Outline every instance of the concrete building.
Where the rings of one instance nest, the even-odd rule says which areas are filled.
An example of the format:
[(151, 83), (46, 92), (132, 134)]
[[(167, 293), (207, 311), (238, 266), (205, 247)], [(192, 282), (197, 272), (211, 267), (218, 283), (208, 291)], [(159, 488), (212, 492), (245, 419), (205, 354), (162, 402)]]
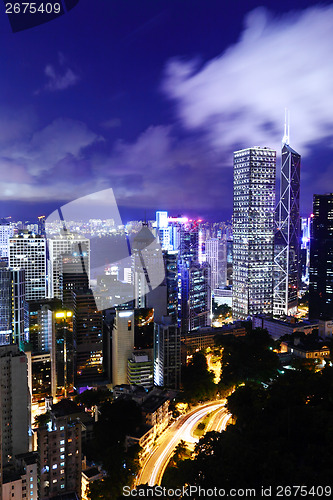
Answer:
[(6, 465), (3, 469), (2, 494), (2, 500), (38, 500), (38, 487), (37, 460), (38, 456), (36, 452), (31, 452), (15, 456), (11, 463)]
[(147, 353), (142, 351), (136, 351), (132, 353), (132, 357), (128, 361), (128, 383), (131, 385), (138, 385), (148, 389), (154, 386), (154, 378), (153, 361), (149, 357)]
[(30, 410), (30, 393), (28, 387), (28, 373), (27, 358), (25, 354), (19, 350), (17, 345), (0, 346), (0, 412), (1, 424), (2, 446), (2, 463), (4, 464), (10, 460), (15, 455), (28, 452), (29, 448)]
[(39, 459), (38, 464), (39, 494), (39, 499), (44, 500), (51, 499), (66, 493), (76, 493), (80, 499), (81, 495), (81, 474), (82, 468), (81, 445), (81, 423), (76, 419), (73, 420), (69, 417), (56, 417), (51, 413), (51, 418), (50, 423), (37, 429), (37, 438)]
[(134, 310), (117, 310), (112, 333), (112, 380), (113, 386), (115, 386), (128, 383), (128, 377), (127, 373), (128, 367), (128, 361), (131, 357), (134, 350)]
[(307, 321), (297, 322), (293, 319), (286, 321), (278, 320), (268, 316), (261, 315), (252, 317), (252, 325), (253, 329), (257, 328), (261, 328), (266, 329), (273, 339), (278, 339), (286, 334), (290, 335), (297, 332), (304, 332), (306, 335), (311, 333), (319, 328), (319, 321)]

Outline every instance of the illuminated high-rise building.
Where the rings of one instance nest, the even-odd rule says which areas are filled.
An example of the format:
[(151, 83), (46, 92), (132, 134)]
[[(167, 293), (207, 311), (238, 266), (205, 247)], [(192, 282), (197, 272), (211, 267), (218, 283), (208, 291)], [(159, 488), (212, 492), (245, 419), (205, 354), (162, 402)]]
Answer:
[(285, 124), (285, 134), (283, 139), (281, 173), (280, 186), (280, 196), (276, 211), (276, 222), (277, 226), (275, 234), (274, 255), (274, 281), (273, 314), (276, 316), (284, 316), (293, 315), (297, 313), (299, 279), (300, 255), (300, 212), (299, 208), (300, 190), (300, 170), (301, 156), (289, 146), (289, 132)]
[(164, 276), (164, 271), (163, 258), (161, 246), (148, 227), (147, 223), (143, 223), (141, 229), (135, 236), (131, 242), (132, 258), (132, 266), (134, 286), (135, 308), (149, 308), (147, 296), (162, 283)]
[[(63, 273), (67, 270), (70, 274), (74, 272), (78, 274), (78, 280), (85, 274), (89, 283), (90, 275), (90, 240), (79, 235), (67, 232), (62, 232), (61, 234), (48, 239), (49, 260), (48, 263), (49, 289), (49, 297), (63, 299)], [(72, 268), (68, 265), (68, 258), (73, 257), (75, 263), (75, 258), (80, 259), (77, 264), (72, 263)], [(67, 284), (65, 276), (66, 287), (65, 285), (65, 291), (69, 290)], [(64, 262), (67, 263), (67, 266), (64, 271)]]
[(206, 239), (205, 246), (206, 260), (210, 267), (211, 283), (211, 287), (212, 291), (220, 287), (226, 286), (227, 282), (227, 241), (225, 235), (220, 239), (214, 238)]
[(134, 349), (134, 310), (117, 310), (112, 333), (112, 382), (114, 386), (128, 383), (128, 361), (132, 356)]
[(17, 343), (22, 348), (25, 341), (28, 341), (28, 333), (29, 333), (27, 305), (25, 298), (25, 271), (21, 269), (12, 269), (2, 266), (0, 262), (0, 345)]
[(154, 325), (154, 384), (163, 387), (178, 389), (180, 388), (181, 372), (181, 339), (180, 328), (173, 320), (172, 316), (163, 316), (161, 320)]
[(47, 293), (46, 258), (46, 241), (44, 237), (23, 230), (20, 234), (15, 235), (9, 239), (9, 267), (13, 269), (25, 269), (25, 288), (26, 300), (41, 300), (45, 298)]
[(74, 322), (73, 320), (75, 362), (74, 375), (76, 387), (100, 382), (103, 377), (103, 319), (102, 312), (97, 310), (95, 300), (91, 289), (73, 290), (73, 304)]
[(4, 223), (0, 222), (0, 258), (8, 258), (8, 256), (9, 238), (13, 236), (14, 232), (14, 230), (12, 226), (8, 223)]
[(271, 314), (273, 310), (273, 274), (274, 252), (274, 220), (275, 198), (276, 152), (268, 148), (253, 147), (234, 152), (234, 190), (233, 215), (233, 319), (245, 319), (249, 316), (264, 313)]
[(18, 345), (5, 345), (0, 347), (0, 417), (1, 421), (0, 426), (2, 433), (2, 463), (5, 463), (16, 454), (25, 453), (29, 450), (30, 405), (30, 393), (28, 387), (28, 375), (27, 358), (24, 353), (20, 351)]
[(157, 233), (161, 246), (163, 250), (170, 250), (171, 248), (170, 228), (168, 222), (168, 212), (164, 211), (157, 211), (156, 214), (156, 221)]
[(302, 281), (309, 286), (309, 280), (310, 258), (310, 239), (311, 217), (306, 218), (301, 218), (301, 255), (300, 259), (301, 277)]
[(322, 195), (314, 195), (313, 204), (313, 214), (311, 226), (310, 265), (309, 306), (309, 315), (310, 319), (333, 319), (333, 193)]
[(201, 327), (208, 326), (211, 324), (211, 304), (210, 267), (207, 263), (190, 262), (182, 260), (178, 264), (178, 286), (179, 290), (178, 309), (178, 324), (182, 334)]

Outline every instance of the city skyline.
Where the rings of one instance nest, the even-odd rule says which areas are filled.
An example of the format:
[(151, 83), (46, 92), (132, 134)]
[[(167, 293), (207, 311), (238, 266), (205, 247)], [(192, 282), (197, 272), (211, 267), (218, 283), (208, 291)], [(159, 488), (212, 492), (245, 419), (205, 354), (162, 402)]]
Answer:
[(47, 217), (56, 207), (79, 197), (110, 187), (114, 189), (122, 220), (143, 219), (146, 209), (149, 219), (157, 209), (208, 219), (229, 220), (232, 209), (232, 151), (253, 146), (268, 147), (278, 151), (277, 172), (281, 166), (280, 152), (285, 106), (290, 110), (291, 144), (302, 156), (301, 216), (308, 216), (311, 211), (313, 194), (322, 194), (333, 190), (331, 178), (331, 132), (333, 120), (328, 111), (332, 95), (329, 85), (333, 68), (329, 63), (333, 21), (333, 6), (327, 2), (315, 5), (311, 1), (273, 2), (266, 10), (255, 1), (239, 2), (234, 6), (216, 0), (191, 2), (191, 8), (184, 2), (124, 2), (96, 2), (92, 13), (90, 1), (82, 0), (71, 12), (42, 26), (14, 34), (5, 15), (0, 15), (1, 61), (6, 67), (6, 79), (1, 81), (0, 121), (1, 217), (33, 218), (44, 213)]

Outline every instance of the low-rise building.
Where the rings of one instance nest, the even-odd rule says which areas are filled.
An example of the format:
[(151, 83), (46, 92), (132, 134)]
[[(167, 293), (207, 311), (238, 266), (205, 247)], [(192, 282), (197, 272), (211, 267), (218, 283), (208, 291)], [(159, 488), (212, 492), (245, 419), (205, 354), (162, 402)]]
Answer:
[(125, 446), (127, 450), (131, 446), (135, 445), (139, 445), (141, 449), (139, 458), (140, 466), (144, 462), (147, 457), (152, 451), (154, 446), (154, 442), (156, 435), (154, 427), (149, 425), (144, 425), (140, 427), (131, 435), (127, 435), (125, 441)]
[(154, 386), (154, 378), (153, 361), (149, 359), (148, 353), (141, 351), (136, 351), (132, 353), (132, 357), (128, 361), (128, 381), (130, 385), (138, 385), (148, 389)]
[(297, 332), (303, 332), (307, 335), (312, 333), (314, 329), (315, 330), (319, 328), (319, 321), (307, 321), (297, 322), (295, 318), (291, 317), (286, 321), (274, 319), (272, 317), (263, 315), (252, 316), (252, 325), (253, 329), (258, 328), (266, 329), (270, 335), (274, 339), (278, 339), (285, 335), (291, 335)]
[(81, 500), (90, 500), (89, 491), (90, 484), (95, 481), (100, 480), (104, 477), (104, 472), (98, 468), (96, 467), (90, 467), (82, 471), (81, 495)]
[(158, 394), (152, 394), (147, 398), (141, 406), (143, 416), (146, 424), (154, 427), (154, 431), (156, 436), (160, 434), (165, 430), (169, 423), (170, 416), (169, 411), (169, 400), (166, 396)]
[(26, 499), (33, 500), (38, 500), (38, 487), (37, 464), (38, 455), (34, 452), (17, 455), (10, 463), (3, 467), (2, 488), (2, 500), (22, 500)]
[(116, 399), (120, 397), (125, 397), (123, 396), (129, 397), (139, 404), (141, 404), (147, 397), (147, 391), (142, 386), (136, 385), (125, 384), (121, 384), (113, 387), (113, 398)]
[(317, 359), (321, 360), (330, 356), (330, 349), (325, 343), (311, 339), (303, 339), (295, 338), (294, 341), (287, 341), (281, 342), (281, 352), (285, 352), (290, 353), (294, 356), (300, 358), (313, 359)]

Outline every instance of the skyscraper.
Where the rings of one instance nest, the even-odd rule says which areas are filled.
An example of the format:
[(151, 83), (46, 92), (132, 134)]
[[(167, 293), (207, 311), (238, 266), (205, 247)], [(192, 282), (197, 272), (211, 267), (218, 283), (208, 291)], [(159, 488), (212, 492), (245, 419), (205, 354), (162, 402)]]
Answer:
[[(86, 274), (89, 282), (90, 274), (90, 240), (79, 235), (67, 232), (64, 232), (59, 235), (48, 239), (49, 259), (48, 265), (49, 287), (49, 297), (63, 299), (63, 272), (66, 271), (78, 273), (78, 278), (84, 274)], [(79, 266), (73, 266), (71, 271), (68, 267), (64, 270), (64, 257), (67, 264), (70, 257), (77, 258), (80, 260)]]
[(47, 290), (46, 271), (46, 241), (44, 237), (23, 230), (21, 233), (9, 238), (9, 267), (13, 269), (25, 269), (25, 286), (26, 300), (40, 300), (45, 298)]
[(234, 152), (234, 190), (233, 213), (233, 319), (245, 319), (249, 316), (262, 313), (273, 313), (273, 271), (274, 249), (274, 219), (275, 197), (276, 151), (268, 148), (253, 147)]
[(27, 304), (25, 298), (25, 272), (22, 268), (13, 270), (3, 266), (0, 262), (0, 345), (16, 343), (22, 348), (24, 341), (28, 341), (28, 329), (29, 331)]
[(188, 262), (183, 260), (179, 262), (178, 269), (179, 296), (178, 305), (178, 324), (183, 335), (190, 331), (200, 327), (209, 326), (211, 323), (211, 300), (210, 273), (210, 267), (208, 263)]
[(73, 321), (74, 338), (75, 366), (75, 383), (76, 387), (101, 382), (103, 375), (103, 319), (102, 312), (97, 310), (95, 300), (91, 289), (73, 290), (74, 322)]
[(313, 213), (311, 229), (310, 262), (309, 308), (309, 315), (310, 319), (333, 319), (333, 193), (322, 195), (314, 195), (313, 204)]
[(211, 285), (212, 292), (217, 288), (221, 286), (226, 286), (227, 282), (227, 243), (225, 235), (221, 239), (215, 238), (211, 238), (206, 240), (205, 244), (206, 256), (206, 262), (210, 265)]
[(2, 436), (2, 461), (5, 463), (16, 454), (28, 452), (29, 446), (29, 437), (28, 433), (30, 424), (30, 393), (28, 387), (28, 381), (27, 358), (25, 354), (19, 350), (18, 345), (5, 345), (0, 347), (0, 413)]
[(12, 226), (8, 223), (9, 222), (5, 223), (0, 222), (0, 257), (8, 258), (8, 254), (9, 238), (13, 236), (14, 230)]
[(281, 173), (280, 186), (280, 196), (276, 211), (276, 222), (277, 226), (275, 234), (274, 257), (274, 296), (273, 313), (277, 316), (297, 314), (297, 310), (299, 275), (300, 243), (300, 212), (299, 208), (300, 188), (300, 170), (301, 156), (289, 146), (289, 132), (285, 124), (285, 134), (283, 139)]
[(112, 380), (113, 386), (124, 384), (128, 383), (128, 376), (127, 372), (128, 366), (128, 361), (131, 357), (134, 350), (134, 310), (117, 310), (112, 333)]

